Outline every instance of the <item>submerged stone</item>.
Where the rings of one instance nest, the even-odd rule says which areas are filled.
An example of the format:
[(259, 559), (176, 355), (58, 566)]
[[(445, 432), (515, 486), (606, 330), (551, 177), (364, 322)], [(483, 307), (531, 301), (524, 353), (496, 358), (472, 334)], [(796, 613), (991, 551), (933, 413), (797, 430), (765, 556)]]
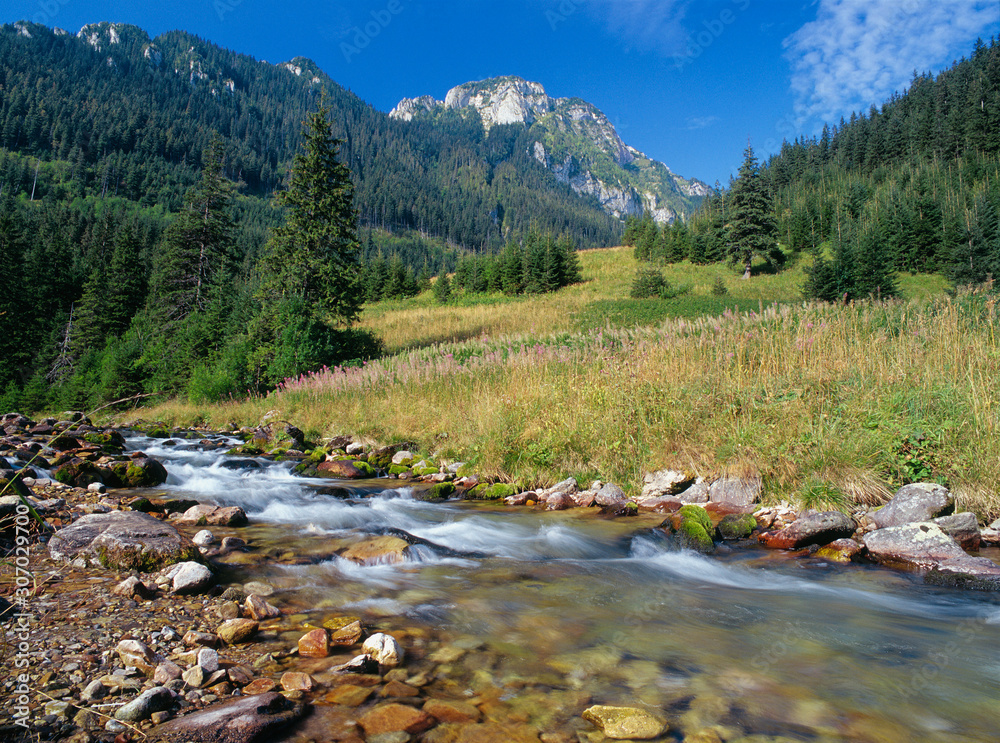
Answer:
[(606, 737), (616, 740), (648, 740), (656, 738), (664, 734), (668, 728), (667, 724), (644, 709), (632, 707), (622, 707), (598, 705), (586, 709), (583, 713), (583, 718), (601, 729)]

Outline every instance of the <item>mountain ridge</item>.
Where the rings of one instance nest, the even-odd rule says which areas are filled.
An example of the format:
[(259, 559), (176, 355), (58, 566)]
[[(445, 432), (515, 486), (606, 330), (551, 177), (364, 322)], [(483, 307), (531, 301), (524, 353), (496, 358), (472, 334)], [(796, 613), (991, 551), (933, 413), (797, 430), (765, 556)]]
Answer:
[(446, 111), (475, 112), (487, 133), (497, 125), (523, 125), (534, 140), (529, 148), (532, 157), (577, 193), (596, 197), (606, 211), (619, 219), (649, 212), (657, 222), (668, 223), (689, 214), (702, 198), (712, 192), (708, 185), (696, 179), (687, 179), (673, 173), (667, 165), (651, 158), (623, 141), (606, 115), (595, 106), (578, 97), (552, 98), (542, 85), (513, 74), (464, 83), (450, 89), (442, 101), (428, 95), (402, 99), (389, 113), (390, 118), (405, 122), (429, 118), (433, 121)]

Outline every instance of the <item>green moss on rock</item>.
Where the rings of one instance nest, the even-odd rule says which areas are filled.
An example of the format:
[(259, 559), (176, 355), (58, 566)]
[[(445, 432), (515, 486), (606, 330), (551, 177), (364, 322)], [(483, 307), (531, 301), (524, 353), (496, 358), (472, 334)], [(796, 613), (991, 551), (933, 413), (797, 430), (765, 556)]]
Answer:
[(749, 538), (750, 536), (757, 527), (757, 523), (752, 514), (727, 514), (720, 521), (717, 527), (719, 535), (723, 540), (736, 540)]
[(449, 482), (444, 482), (433, 485), (428, 491), (428, 498), (447, 498), (454, 494), (456, 489), (453, 483)]

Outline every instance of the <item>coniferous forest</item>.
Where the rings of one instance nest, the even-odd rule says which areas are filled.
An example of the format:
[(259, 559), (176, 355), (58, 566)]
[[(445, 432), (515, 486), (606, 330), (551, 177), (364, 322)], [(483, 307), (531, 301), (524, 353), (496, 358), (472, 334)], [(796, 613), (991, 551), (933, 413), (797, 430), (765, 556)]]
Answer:
[[(881, 105), (825, 128), (819, 137), (785, 142), (780, 152), (760, 166), (749, 147), (739, 177), (726, 189), (716, 188), (692, 219), (659, 229), (651, 220), (630, 219), (623, 238), (640, 259), (669, 262), (688, 259), (697, 263), (731, 261), (743, 272), (751, 256), (758, 261), (753, 270), (778, 271), (786, 261), (812, 255), (805, 295), (826, 301), (895, 295), (895, 272), (945, 273), (956, 286), (979, 284), (1000, 276), (1000, 46), (995, 38), (988, 44), (978, 41), (971, 55), (937, 76), (915, 74), (908, 89)], [(745, 234), (747, 225), (761, 219), (746, 212), (747, 193), (756, 194), (766, 205), (769, 239), (766, 245)]]
[[(622, 227), (595, 200), (578, 196), (528, 156), (521, 126), (482, 127), (458, 116), (434, 125), (393, 121), (332, 81), (307, 59), (274, 65), (228, 51), (181, 31), (150, 39), (140, 28), (94, 23), (77, 37), (23, 22), (0, 30), (0, 258), (2, 269), (0, 389), (6, 398), (4, 408), (78, 407), (146, 392), (188, 392), (197, 400), (261, 389), (317, 364), (341, 362), (378, 353), (377, 343), (341, 327), (339, 345), (310, 339), (302, 355), (284, 354), (282, 364), (263, 364), (256, 344), (242, 333), (259, 319), (267, 240), (288, 219), (288, 205), (276, 196), (287, 190), (293, 157), (303, 144), (303, 121), (323, 103), (339, 159), (350, 174), (357, 241), (351, 284), (361, 301), (413, 295), (433, 277), (454, 270), (472, 250), (487, 257), (530, 233), (559, 235), (581, 247), (615, 244)], [(186, 264), (193, 244), (200, 245), (196, 268)], [(542, 279), (540, 288), (563, 280)]]

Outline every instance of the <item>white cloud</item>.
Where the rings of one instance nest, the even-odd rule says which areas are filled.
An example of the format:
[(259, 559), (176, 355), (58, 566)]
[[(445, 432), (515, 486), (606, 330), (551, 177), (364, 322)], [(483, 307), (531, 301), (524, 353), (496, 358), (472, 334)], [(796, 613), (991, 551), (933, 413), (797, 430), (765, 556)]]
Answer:
[(879, 105), (895, 91), (902, 91), (910, 82), (913, 71), (924, 72), (949, 65), (953, 59), (968, 55), (977, 36), (988, 37), (1000, 23), (1000, 6), (996, 0), (819, 0), (817, 18), (783, 40), (792, 68), (791, 89), (795, 96), (795, 110), (799, 126), (833, 123), (854, 111), (866, 111), (872, 104)]

